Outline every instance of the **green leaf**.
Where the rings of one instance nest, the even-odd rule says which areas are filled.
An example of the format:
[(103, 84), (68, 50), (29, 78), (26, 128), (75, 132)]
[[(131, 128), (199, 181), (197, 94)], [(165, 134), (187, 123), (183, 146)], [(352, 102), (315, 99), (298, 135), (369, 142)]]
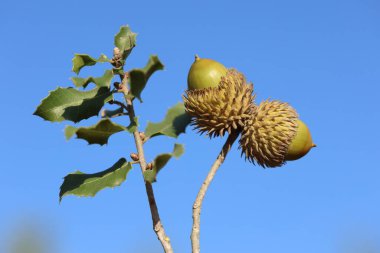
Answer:
[(166, 153), (158, 155), (154, 160), (153, 165), (153, 169), (151, 170), (146, 170), (144, 173), (144, 177), (145, 181), (147, 181), (151, 183), (155, 182), (156, 180), (157, 175), (161, 169), (165, 166), (172, 157), (178, 158), (179, 157), (184, 153), (184, 149), (183, 145), (179, 144), (175, 144), (174, 149), (172, 153)]
[(155, 71), (162, 70), (164, 69), (164, 65), (161, 62), (157, 56), (153, 55), (154, 56), (151, 56), (148, 62), (144, 68), (138, 69), (134, 69), (129, 72), (129, 79), (131, 91), (132, 95), (137, 98), (142, 102), (141, 95), (141, 94), (147, 83), (149, 78)]
[(72, 69), (73, 73), (74, 71), (77, 75), (83, 67), (87, 66), (91, 66), (96, 64), (97, 62), (102, 63), (106, 62), (110, 62), (110, 60), (103, 54), (97, 59), (94, 58), (86, 54), (75, 54), (74, 58), (72, 60), (73, 65)]
[(64, 176), (64, 181), (60, 188), (59, 199), (60, 197), (60, 202), (65, 195), (87, 196), (95, 196), (97, 192), (107, 187), (114, 187), (119, 186), (125, 181), (127, 174), (131, 169), (132, 167), (131, 163), (127, 162), (125, 158), (121, 158), (121, 159), (108, 169), (104, 171), (93, 174), (86, 174), (79, 171), (69, 174), (65, 178)]
[(183, 103), (179, 103), (173, 107), (169, 109), (163, 121), (158, 123), (153, 123), (149, 122), (145, 130), (145, 134), (147, 138), (150, 138), (161, 135), (165, 135), (171, 137), (178, 138), (179, 134), (184, 133), (187, 126), (190, 122), (191, 118), (185, 111)]
[(77, 138), (86, 140), (90, 144), (98, 144), (102, 145), (107, 144), (110, 136), (116, 133), (123, 131), (129, 131), (125, 126), (120, 125), (113, 122), (109, 119), (102, 119), (96, 124), (92, 126), (88, 127), (84, 127), (76, 128), (68, 125), (65, 129), (65, 135), (67, 140), (71, 138), (76, 133)]
[(72, 138), (72, 135), (73, 137), (76, 133), (78, 128), (71, 126), (66, 126), (65, 130), (65, 134), (66, 140), (68, 140)]
[(73, 88), (63, 88), (59, 87), (55, 90), (50, 92), (48, 96), (42, 100), (41, 104), (37, 108), (34, 114), (46, 120), (54, 122), (60, 122), (64, 120), (69, 120), (75, 122), (75, 123), (93, 116), (96, 116), (105, 103), (111, 100), (113, 96), (107, 87), (97, 87), (88, 91), (79, 91)]
[(130, 26), (122, 26), (120, 29), (119, 33), (115, 35), (114, 41), (114, 45), (118, 48), (119, 48), (122, 53), (122, 58), (125, 60), (129, 55), (136, 44), (136, 38), (137, 34), (132, 32), (129, 27)]
[(96, 86), (101, 87), (107, 87), (109, 88), (114, 75), (112, 70), (106, 70), (103, 76), (95, 78), (93, 77), (84, 78), (76, 77), (72, 77), (71, 79), (75, 86), (78, 87), (82, 87), (86, 88), (89, 83), (94, 83)]

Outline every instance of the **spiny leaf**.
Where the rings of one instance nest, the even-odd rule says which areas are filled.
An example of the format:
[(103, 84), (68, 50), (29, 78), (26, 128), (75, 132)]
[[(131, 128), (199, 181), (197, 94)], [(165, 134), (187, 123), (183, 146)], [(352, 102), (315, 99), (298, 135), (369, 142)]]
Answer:
[(86, 140), (90, 144), (98, 144), (102, 145), (107, 144), (110, 136), (116, 133), (123, 131), (129, 131), (125, 126), (120, 125), (113, 122), (109, 119), (102, 119), (96, 124), (92, 126), (88, 127), (84, 127), (76, 128), (68, 125), (65, 129), (65, 135), (67, 140), (71, 138), (76, 133), (77, 138)]
[(95, 83), (96, 86), (101, 87), (107, 87), (109, 88), (114, 75), (112, 70), (106, 70), (103, 76), (95, 78), (93, 77), (84, 78), (76, 77), (72, 77), (71, 79), (75, 86), (78, 87), (82, 87), (86, 88), (89, 83)]
[(152, 183), (156, 181), (157, 174), (158, 174), (161, 169), (165, 166), (172, 157), (178, 158), (179, 157), (184, 153), (184, 149), (183, 145), (179, 144), (175, 144), (174, 148), (172, 153), (166, 153), (158, 155), (154, 160), (153, 165), (153, 169), (151, 170), (146, 170), (144, 173), (144, 179), (149, 182)]
[(132, 95), (137, 98), (142, 102), (141, 95), (141, 94), (147, 83), (149, 78), (155, 71), (162, 70), (164, 69), (164, 66), (159, 59), (158, 56), (152, 55), (154, 56), (151, 56), (148, 62), (144, 68), (138, 69), (134, 69), (129, 72), (129, 79), (131, 90)]
[(97, 62), (102, 63), (106, 62), (110, 62), (110, 60), (103, 54), (97, 59), (94, 58), (86, 54), (75, 54), (74, 58), (72, 60), (73, 65), (72, 70), (74, 72), (78, 75), (80, 71), (83, 67), (87, 66), (91, 66), (96, 64)]
[(121, 183), (125, 181), (127, 173), (131, 170), (132, 166), (131, 163), (127, 162), (125, 158), (121, 158), (121, 159), (108, 169), (104, 171), (93, 174), (86, 174), (79, 171), (69, 174), (65, 178), (64, 176), (64, 181), (60, 188), (59, 199), (60, 197), (60, 202), (65, 195), (87, 196), (95, 196), (97, 192), (107, 187), (115, 187), (121, 185)]
[(119, 33), (115, 35), (114, 41), (114, 45), (118, 48), (119, 48), (122, 53), (122, 58), (125, 60), (129, 55), (136, 44), (136, 38), (137, 34), (132, 32), (129, 27), (130, 26), (122, 26), (120, 29)]
[(178, 138), (179, 134), (184, 133), (187, 126), (190, 122), (191, 118), (185, 111), (183, 103), (179, 103), (168, 110), (164, 120), (158, 123), (154, 123), (148, 122), (145, 132), (146, 137), (150, 138), (161, 135), (165, 135), (171, 137)]
[(55, 90), (50, 92), (48, 96), (42, 100), (41, 104), (37, 108), (34, 114), (46, 120), (54, 122), (59, 122), (65, 120), (69, 120), (75, 122), (75, 123), (92, 116), (96, 116), (105, 103), (111, 100), (113, 96), (107, 87), (97, 87), (89, 91), (79, 91), (73, 88), (62, 88), (60, 87)]

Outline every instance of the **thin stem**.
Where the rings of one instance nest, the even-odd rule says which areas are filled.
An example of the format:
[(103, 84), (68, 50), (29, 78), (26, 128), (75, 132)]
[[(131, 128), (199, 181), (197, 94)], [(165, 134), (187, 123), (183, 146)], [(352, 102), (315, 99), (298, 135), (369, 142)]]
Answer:
[(111, 104), (115, 104), (118, 105), (123, 108), (127, 110), (128, 110), (128, 107), (123, 103), (119, 101), (115, 100), (112, 100), (107, 103)]
[(193, 205), (193, 213), (192, 215), (193, 219), (193, 223), (191, 235), (192, 253), (200, 253), (200, 217), (203, 200), (210, 184), (212, 181), (217, 171), (221, 165), (224, 161), (231, 147), (236, 140), (239, 134), (239, 130), (231, 133), (228, 137), (223, 147), (214, 163), (211, 168), (199, 191), (195, 201)]
[[(153, 189), (152, 184), (144, 180), (147, 195), (150, 209), (153, 223), (153, 228), (158, 238), (161, 243), (165, 253), (174, 253), (169, 238), (166, 234), (163, 226), (161, 222), (156, 202)], [(133, 134), (134, 135), (135, 143), (138, 153), (140, 167), (143, 175), (146, 170), (147, 165), (144, 154), (143, 143), (138, 130), (137, 127)], [(133, 122), (135, 117), (135, 113), (132, 100), (128, 95), (128, 90), (127, 86), (128, 74), (122, 77), (122, 86), (121, 88), (124, 95), (125, 100), (127, 104), (130, 121)]]

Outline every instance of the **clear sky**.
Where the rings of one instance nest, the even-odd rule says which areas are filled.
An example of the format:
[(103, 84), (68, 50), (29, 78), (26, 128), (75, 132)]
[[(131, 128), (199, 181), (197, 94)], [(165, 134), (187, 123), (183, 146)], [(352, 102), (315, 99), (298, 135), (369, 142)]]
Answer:
[[(307, 123), (318, 146), (304, 158), (280, 168), (264, 170), (243, 160), (235, 145), (219, 172), (206, 197), (202, 213), (201, 252), (319, 253), (346, 252), (345, 248), (353, 249), (353, 245), (380, 241), (380, 145), (379, 87), (380, 83), (380, 2), (375, 0), (265, 1), (71, 1), (14, 1), (2, 0), (0, 20), (0, 67), (2, 94), (0, 104), (2, 112), (0, 128), (1, 136), (0, 231), (0, 250), (14, 238), (24, 223), (38, 224), (47, 241), (62, 253), (89, 253), (162, 252), (151, 226), (151, 220), (140, 170), (135, 168), (121, 187), (103, 190), (94, 198), (65, 197), (59, 206), (58, 192), (63, 176), (73, 171), (96, 172), (104, 169), (135, 150), (131, 136), (124, 134), (112, 136), (107, 146), (89, 145), (83, 140), (65, 141), (63, 127), (71, 122), (50, 123), (31, 115), (41, 99), (58, 86), (70, 86), (71, 62), (74, 53), (86, 53), (96, 57), (103, 53), (112, 55), (113, 37), (122, 25), (129, 24), (138, 35), (137, 46), (128, 59), (129, 68), (144, 66), (150, 54), (158, 54), (167, 69), (154, 75), (143, 94), (144, 103), (135, 106), (143, 128), (148, 121), (160, 121), (168, 108), (180, 101), (186, 86), (187, 73), (196, 53), (242, 71), (254, 84), (258, 102), (268, 98), (286, 101), (296, 108), (303, 121)], [(197, 135), (190, 128), (177, 140), (159, 137), (146, 145), (147, 159), (153, 159), (157, 153), (171, 151), (174, 142), (185, 144), (186, 152), (180, 159), (171, 161), (161, 173), (154, 187), (162, 220), (176, 252), (190, 252), (191, 207), (200, 186), (223, 143), (223, 138), (211, 140)], [(81, 76), (103, 74), (106, 64), (83, 70)], [(95, 124), (96, 118), (79, 123), (84, 126)]]

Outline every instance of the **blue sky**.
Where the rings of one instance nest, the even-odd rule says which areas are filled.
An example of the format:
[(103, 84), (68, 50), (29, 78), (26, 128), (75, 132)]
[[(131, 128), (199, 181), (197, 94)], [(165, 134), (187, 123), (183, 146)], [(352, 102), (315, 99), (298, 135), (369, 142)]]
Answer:
[[(0, 73), (3, 93), (0, 103), (3, 113), (0, 127), (1, 137), (0, 238), (13, 238), (26, 221), (39, 224), (50, 242), (62, 253), (141, 252), (163, 252), (151, 228), (151, 219), (139, 169), (132, 170), (122, 187), (102, 191), (94, 198), (66, 197), (59, 206), (58, 191), (63, 176), (75, 170), (94, 172), (107, 168), (120, 158), (134, 151), (132, 137), (127, 134), (113, 135), (106, 147), (88, 146), (84, 140), (65, 141), (63, 130), (67, 122), (60, 124), (46, 122), (31, 115), (41, 99), (58, 86), (70, 86), (71, 62), (74, 53), (86, 53), (97, 57), (101, 52), (111, 56), (114, 36), (122, 25), (129, 24), (138, 35), (137, 46), (128, 60), (129, 68), (143, 67), (150, 54), (157, 54), (165, 65), (165, 71), (155, 73), (143, 94), (144, 103), (135, 106), (143, 128), (148, 120), (160, 121), (169, 107), (179, 102), (186, 87), (187, 73), (196, 53), (242, 71), (254, 84), (258, 102), (268, 98), (286, 101), (296, 108), (303, 121), (307, 123), (318, 146), (304, 158), (280, 168), (264, 170), (242, 160), (236, 144), (221, 168), (206, 197), (202, 213), (201, 252), (321, 253), (341, 252), (365, 241), (380, 241), (380, 172), (377, 160), (380, 156), (379, 131), (380, 118), (378, 100), (380, 77), (380, 3), (374, 0), (320, 1), (134, 1), (12, 1), (2, 0), (0, 17), (1, 47)], [(197, 192), (224, 140), (201, 137), (189, 129), (177, 140), (159, 137), (146, 145), (147, 159), (153, 159), (157, 153), (171, 151), (174, 142), (185, 144), (186, 152), (184, 156), (169, 163), (154, 186), (162, 220), (176, 252), (190, 252), (191, 207)], [(81, 76), (102, 74), (106, 66), (102, 65), (81, 71)], [(89, 119), (79, 124), (84, 126), (94, 124), (97, 119)], [(1, 239), (0, 246), (4, 247), (10, 239)]]

